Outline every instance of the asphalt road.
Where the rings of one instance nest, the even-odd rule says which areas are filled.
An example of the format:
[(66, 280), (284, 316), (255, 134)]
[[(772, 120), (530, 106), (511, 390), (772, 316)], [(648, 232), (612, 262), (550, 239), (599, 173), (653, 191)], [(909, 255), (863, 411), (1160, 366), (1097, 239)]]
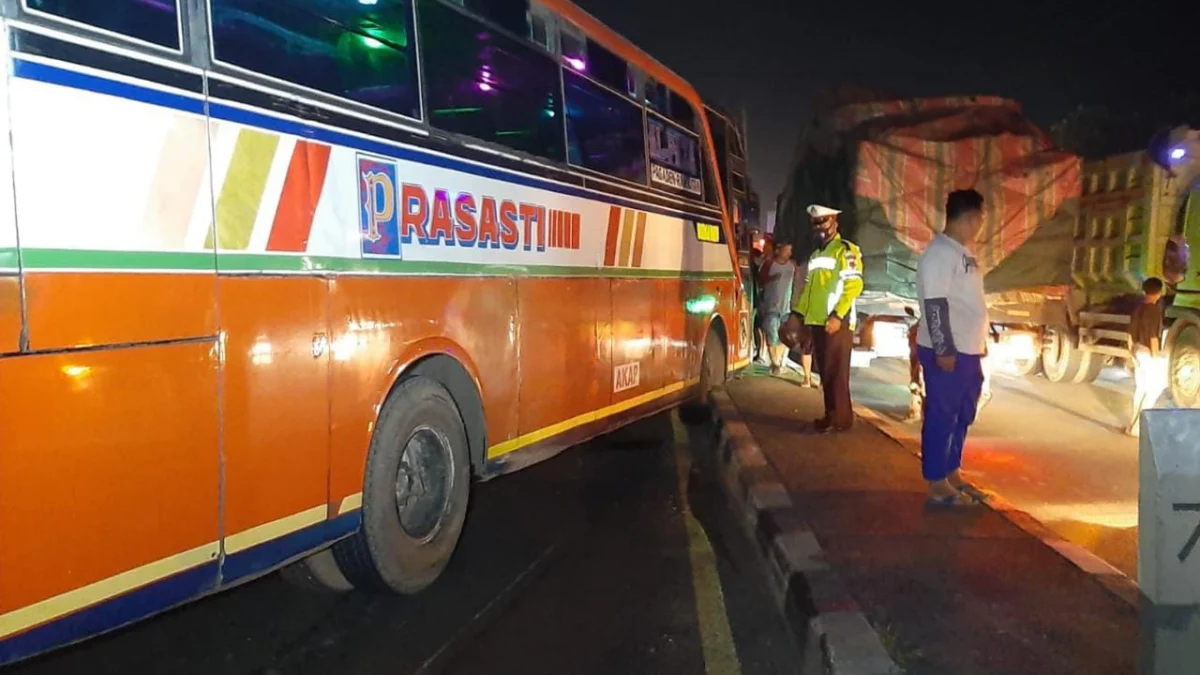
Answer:
[[(1136, 580), (1137, 576), (1138, 441), (1120, 433), (1128, 420), (1132, 383), (1122, 370), (1109, 367), (1095, 384), (1054, 384), (1041, 377), (1020, 377), (998, 373), (993, 379), (994, 395), (971, 430), (964, 454), (964, 474), (997, 493), (1067, 539), (1086, 548)], [(893, 417), (903, 417), (908, 408), (908, 362), (894, 359), (877, 359), (868, 369), (855, 369), (851, 385), (856, 402)]]
[(404, 598), (368, 594), (322, 595), (295, 589), (275, 574), (120, 631), (3, 671), (7, 675), (170, 673), (174, 675), (198, 674), (353, 673), (357, 675), (425, 673), (467, 674), (672, 673), (771, 675), (796, 672), (800, 654), (772, 603), (751, 546), (734, 521), (717, 486), (701, 431), (690, 434), (671, 414), (664, 414), (571, 450), (531, 468), (478, 486), (459, 550), (438, 585), (418, 597)]

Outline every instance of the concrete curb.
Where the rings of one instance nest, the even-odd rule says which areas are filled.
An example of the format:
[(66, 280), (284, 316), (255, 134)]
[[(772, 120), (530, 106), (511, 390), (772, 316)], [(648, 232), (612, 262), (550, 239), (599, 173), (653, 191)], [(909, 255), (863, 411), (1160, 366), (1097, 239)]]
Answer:
[(881, 639), (844, 586), (835, 571), (829, 568), (820, 545), (801, 513), (796, 508), (784, 484), (759, 447), (732, 399), (722, 390), (712, 394), (717, 414), (716, 445), (723, 485), (740, 518), (743, 528), (757, 544), (777, 606), (806, 649), (802, 672), (806, 675), (898, 675), (903, 673), (887, 652)]
[[(1067, 540), (1044, 525), (1027, 512), (1016, 507), (985, 485), (980, 485), (986, 496), (985, 505), (1028, 534), (1039, 540), (1082, 571), (1092, 576), (1115, 596), (1135, 609), (1139, 606), (1140, 590), (1135, 580), (1086, 549)], [(894, 441), (916, 456), (920, 456), (920, 436), (899, 422), (885, 417), (863, 406), (855, 405), (855, 412), (859, 419), (869, 422)]]

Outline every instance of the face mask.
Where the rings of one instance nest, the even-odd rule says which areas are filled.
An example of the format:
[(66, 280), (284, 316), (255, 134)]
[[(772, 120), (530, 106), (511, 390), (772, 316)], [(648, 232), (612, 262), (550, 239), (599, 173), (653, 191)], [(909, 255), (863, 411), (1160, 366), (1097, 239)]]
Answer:
[(832, 238), (833, 234), (832, 230), (824, 229), (819, 229), (814, 231), (813, 236), (813, 242), (823, 248)]

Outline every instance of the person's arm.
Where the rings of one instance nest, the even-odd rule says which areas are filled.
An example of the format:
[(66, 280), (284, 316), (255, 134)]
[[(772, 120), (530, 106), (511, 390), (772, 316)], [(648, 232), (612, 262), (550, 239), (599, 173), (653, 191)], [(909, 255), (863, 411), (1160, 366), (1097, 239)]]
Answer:
[(1155, 306), (1154, 319), (1154, 331), (1150, 339), (1151, 353), (1152, 357), (1159, 358), (1161, 351), (1161, 337), (1163, 329), (1163, 322), (1161, 310)]
[(926, 255), (920, 261), (917, 272), (917, 282), (919, 295), (923, 298), (923, 314), (921, 320), (925, 322), (938, 363), (943, 370), (952, 371), (955, 364), (957, 351), (953, 338), (949, 305), (949, 298), (952, 280), (951, 267), (945, 264), (945, 256), (932, 256)]
[(854, 303), (862, 293), (864, 286), (862, 274), (862, 264), (860, 252), (854, 247), (847, 245), (843, 258), (841, 267), (838, 271), (842, 285), (842, 293), (832, 312), (840, 319), (845, 319)]

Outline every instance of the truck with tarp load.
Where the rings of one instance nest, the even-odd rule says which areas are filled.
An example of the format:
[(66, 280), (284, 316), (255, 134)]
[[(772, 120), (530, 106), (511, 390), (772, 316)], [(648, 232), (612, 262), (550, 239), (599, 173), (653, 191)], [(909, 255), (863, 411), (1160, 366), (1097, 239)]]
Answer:
[(841, 209), (841, 233), (862, 247), (865, 290), (858, 304), (857, 364), (863, 365), (862, 356), (907, 356), (906, 310), (916, 310), (916, 265), (918, 256), (943, 226), (945, 197), (955, 189), (975, 188), (985, 197), (984, 225), (977, 250), (997, 339), (991, 350), (992, 362), (1001, 361), (1023, 375), (1039, 368), (1038, 344), (1044, 327), (1064, 324), (1072, 282), (1071, 265), (1080, 186), (1080, 159), (1054, 148), (1048, 136), (1023, 116), (1020, 104), (1003, 98), (979, 96), (914, 99), (879, 99), (865, 92), (852, 92), (848, 97), (828, 96), (819, 104), (811, 124), (802, 133), (788, 182), (780, 199), (776, 229), (797, 241), (798, 257), (804, 259), (810, 228), (805, 206), (817, 202)]

